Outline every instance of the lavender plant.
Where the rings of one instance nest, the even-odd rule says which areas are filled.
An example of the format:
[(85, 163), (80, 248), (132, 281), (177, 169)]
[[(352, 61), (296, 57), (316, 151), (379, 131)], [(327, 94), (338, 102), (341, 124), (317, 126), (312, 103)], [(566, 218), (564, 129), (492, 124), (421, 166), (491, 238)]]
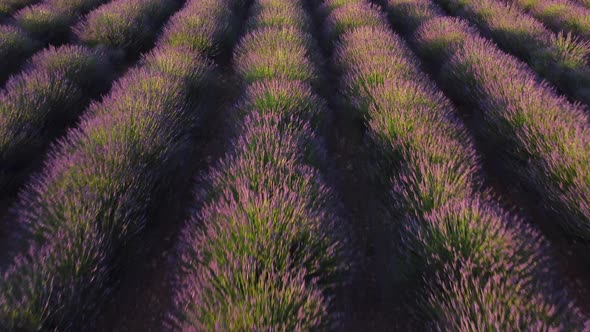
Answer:
[[(504, 50), (518, 57), (527, 63), (542, 76), (571, 97), (590, 105), (590, 69), (587, 64), (587, 60), (590, 54), (590, 44), (568, 34), (555, 34), (550, 31), (540, 22), (516, 7), (499, 1), (491, 0), (474, 1), (440, 0), (438, 2), (453, 14), (465, 18), (477, 26), (485, 35), (490, 37)], [(398, 0), (390, 0), (394, 3)]]
[(343, 269), (338, 243), (334, 243), (334, 229), (337, 229), (336, 218), (329, 207), (335, 207), (334, 196), (323, 184), (317, 170), (304, 164), (306, 146), (313, 135), (304, 127), (279, 125), (286, 119), (279, 114), (268, 113), (264, 114), (254, 113), (245, 117), (244, 132), (232, 148), (235, 154), (227, 156), (207, 177), (210, 188), (203, 193), (209, 203), (190, 222), (184, 237), (183, 260), (186, 275), (177, 300), (182, 309), (179, 323), (182, 329), (211, 330), (219, 326), (225, 329), (304, 329), (325, 327), (330, 325), (330, 298), (326, 292), (337, 280), (338, 273)]
[(0, 62), (0, 84), (4, 82), (14, 70), (14, 68), (19, 66), (23, 58), (26, 58), (33, 54), (38, 48), (39, 44), (24, 32), (18, 28), (8, 25), (0, 25), (0, 59), (3, 59)]
[[(323, 330), (334, 326), (336, 319), (331, 299), (347, 268), (337, 211), (338, 207), (336, 197), (326, 186), (318, 170), (322, 157), (321, 141), (314, 134), (321, 120), (323, 104), (310, 87), (318, 80), (309, 36), (296, 19), (305, 16), (300, 1), (263, 0), (253, 4), (253, 15), (247, 24), (249, 32), (241, 41), (235, 55), (237, 71), (245, 86), (232, 118), (237, 133), (227, 154), (200, 183), (196, 205), (203, 207), (189, 219), (181, 243), (181, 277), (177, 282), (176, 305), (171, 314), (173, 329), (190, 331), (231, 330)], [(281, 19), (273, 20), (267, 13), (272, 13)]]
[(47, 0), (42, 3), (49, 5), (57, 10), (65, 12), (68, 16), (75, 17), (80, 15), (84, 15), (92, 10), (97, 7), (105, 3), (110, 0)]
[(5, 0), (0, 3), (0, 18), (9, 16), (11, 15), (18, 10), (27, 6), (30, 5), (34, 4), (40, 1), (41, 0)]
[[(109, 95), (100, 102), (94, 102), (86, 112), (78, 128), (71, 130), (51, 151), (42, 171), (28, 185), (22, 193), (16, 210), (17, 220), (26, 231), (24, 238), (31, 239), (29, 253), (19, 255), (2, 276), (0, 296), (0, 327), (5, 330), (67, 329), (78, 328), (97, 312), (97, 307), (108, 292), (107, 283), (117, 262), (116, 254), (126, 241), (141, 231), (149, 221), (151, 213), (167, 181), (173, 176), (183, 158), (191, 132), (199, 122), (200, 100), (195, 94), (202, 96), (202, 92), (194, 90), (199, 87), (207, 88), (214, 75), (212, 62), (190, 48), (179, 48), (164, 43), (143, 59), (140, 67), (131, 70), (115, 84)], [(192, 4), (183, 10), (200, 10), (205, 18), (209, 8)], [(222, 5), (217, 2), (203, 2), (211, 6)], [(182, 11), (173, 20), (180, 19)], [(216, 24), (216, 18), (209, 23)]]
[(584, 6), (573, 1), (567, 0), (509, 0), (514, 4), (525, 10), (533, 16), (541, 21), (553, 30), (557, 32), (563, 31), (571, 33), (590, 41), (590, 8)]
[(257, 16), (257, 20), (250, 20), (249, 23), (248, 30), (253, 30), (266, 27), (284, 28), (293, 27), (302, 30), (309, 31), (311, 24), (310, 17), (305, 13), (301, 7), (291, 2), (285, 2), (279, 3), (273, 0), (262, 0), (253, 4), (251, 11), (253, 16)]
[[(483, 328), (521, 329), (582, 328), (584, 319), (550, 280), (554, 278), (546, 272), (551, 266), (547, 259), (546, 245), (538, 233), (501, 209), (482, 189), (478, 160), (473, 147), (451, 104), (420, 71), (414, 56), (399, 37), (389, 32), (385, 22), (379, 25), (359, 23), (339, 32), (333, 60), (340, 68), (339, 88), (348, 107), (365, 118), (367, 125), (367, 146), (374, 151), (370, 164), (376, 182), (392, 191), (383, 197), (387, 207), (383, 223), (392, 229), (392, 247), (397, 247), (401, 267), (396, 267), (406, 279), (421, 281), (415, 290), (417, 319), (434, 330), (465, 330)], [(406, 20), (408, 26), (416, 26), (420, 18), (437, 12), (423, 2), (413, 8), (406, 0), (403, 7), (412, 14)], [(326, 7), (333, 8), (328, 20), (339, 21), (342, 7), (354, 6), (357, 11), (378, 11), (361, 1), (339, 5), (328, 1)], [(438, 52), (442, 43), (458, 38), (446, 29), (439, 29), (442, 41), (431, 45)], [(327, 27), (338, 25), (331, 21)], [(465, 279), (470, 273), (474, 278)]]
[(3, 192), (11, 190), (14, 185), (18, 184), (28, 168), (30, 161), (36, 159), (42, 153), (48, 142), (62, 131), (65, 125), (74, 121), (89, 103), (92, 97), (108, 89), (110, 66), (104, 55), (79, 46), (64, 46), (60, 48), (50, 48), (39, 53), (33, 57), (29, 66), (24, 72), (11, 78), (0, 95), (0, 166), (0, 184)]
[[(99, 47), (92, 51), (76, 46), (55, 47), (45, 50), (31, 60), (31, 64), (19, 75), (14, 77), (6, 86), (1, 99), (2, 117), (0, 147), (1, 162), (0, 173), (0, 183), (3, 187), (2, 194), (9, 193), (20, 185), (37, 162), (45, 149), (52, 140), (63, 133), (66, 127), (72, 125), (90, 101), (105, 92), (114, 77), (112, 67), (105, 62), (118, 50), (103, 50)], [(24, 24), (19, 18), (24, 18), (31, 14), (33, 25), (36, 19), (44, 15), (38, 16), (39, 11), (47, 12), (49, 16), (58, 15), (64, 19), (63, 32), (55, 27), (49, 29), (42, 24), (38, 26), (40, 32), (48, 32), (47, 38), (63, 36), (69, 28), (73, 16), (100, 3), (96, 0), (66, 3), (54, 0), (48, 1), (35, 6), (28, 7), (19, 12), (22, 16), (17, 15), (17, 21)], [(173, 1), (167, 4), (161, 3), (150, 9), (161, 20), (169, 16), (174, 8)], [(107, 16), (115, 13), (120, 13), (120, 7), (114, 2), (97, 9)], [(154, 37), (157, 31), (155, 24), (152, 30), (141, 28), (147, 36)], [(130, 14), (143, 8), (127, 4)], [(29, 26), (29, 34), (36, 35), (31, 29), (37, 29)], [(138, 53), (140, 49), (133, 49), (131, 53)], [(86, 53), (95, 55), (81, 55), (81, 50)], [(49, 19), (49, 24), (56, 21)]]
[(312, 83), (317, 82), (317, 75), (313, 64), (311, 60), (308, 56), (309, 52), (306, 46), (306, 41), (299, 31), (294, 28), (265, 28), (254, 31), (243, 38), (240, 44), (236, 55), (237, 61), (237, 69), (243, 79), (248, 83), (267, 79), (280, 78), (286, 80), (297, 80)]
[(431, 18), (444, 15), (442, 8), (430, 0), (390, 0), (382, 2), (384, 9), (388, 15), (390, 23), (397, 29), (405, 33), (413, 33), (422, 23)]
[(15, 13), (13, 17), (13, 23), (17, 28), (8, 25), (0, 27), (0, 57), (4, 60), (0, 67), (0, 84), (4, 83), (10, 74), (16, 73), (29, 57), (43, 46), (50, 44), (57, 46), (64, 43), (70, 38), (71, 26), (79, 17), (108, 0), (78, 0), (74, 1), (54, 0), (46, 0), (37, 4), (29, 6)]
[(52, 44), (63, 43), (68, 36), (70, 29), (72, 18), (52, 6), (42, 3), (37, 5), (27, 7), (17, 12), (14, 16), (17, 25), (29, 34), (32, 38), (39, 40), (45, 44)]
[[(447, 19), (433, 19), (422, 26), (416, 33), (417, 42), (429, 57), (447, 63), (442, 72), (445, 82), (461, 82), (460, 85), (449, 85), (449, 91), (481, 110), (484, 121), (481, 125), (485, 138), (503, 154), (505, 170), (527, 188), (539, 194), (547, 212), (575, 238), (585, 242), (588, 238), (587, 225), (589, 218), (587, 202), (590, 192), (590, 182), (587, 175), (589, 138), (588, 119), (580, 108), (559, 97), (543, 82), (539, 82), (529, 68), (514, 58), (503, 53), (492, 44), (467, 29), (464, 23)], [(453, 29), (456, 36), (462, 36), (449, 43), (445, 41), (446, 37), (440, 33)], [(447, 50), (439, 54), (432, 53), (431, 44)]]
[[(211, 57), (218, 55), (222, 50), (226, 49), (235, 43), (235, 31), (238, 29), (233, 25), (236, 18), (235, 6), (245, 6), (241, 1), (235, 1), (236, 5), (225, 1), (214, 4), (209, 1), (204, 2), (192, 1), (185, 5), (189, 7), (194, 6), (195, 8), (181, 12), (171, 23), (164, 28), (163, 33), (158, 43), (176, 46), (189, 47), (194, 51), (202, 53)], [(202, 7), (210, 10), (208, 12), (196, 7)]]
[(63, 0), (47, 0), (34, 5), (26, 7), (14, 14), (14, 19), (16, 24), (33, 38), (45, 44), (50, 44), (57, 45), (65, 42), (70, 38), (71, 26), (84, 15), (100, 5), (109, 1), (107, 0), (79, 0), (66, 2)]
[(153, 41), (158, 28), (165, 19), (178, 8), (178, 0), (159, 1), (155, 0), (146, 1), (142, 0), (118, 0), (102, 6), (91, 12), (75, 29), (77, 37), (85, 44), (91, 46), (101, 46), (122, 51), (128, 57), (133, 56), (147, 49)]

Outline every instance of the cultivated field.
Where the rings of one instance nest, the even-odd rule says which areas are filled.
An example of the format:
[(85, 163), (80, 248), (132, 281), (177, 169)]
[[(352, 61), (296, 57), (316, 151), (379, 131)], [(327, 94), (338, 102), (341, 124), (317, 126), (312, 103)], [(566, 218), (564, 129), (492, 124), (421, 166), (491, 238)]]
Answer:
[(577, 0), (0, 0), (0, 331), (583, 331), (590, 328), (590, 1)]

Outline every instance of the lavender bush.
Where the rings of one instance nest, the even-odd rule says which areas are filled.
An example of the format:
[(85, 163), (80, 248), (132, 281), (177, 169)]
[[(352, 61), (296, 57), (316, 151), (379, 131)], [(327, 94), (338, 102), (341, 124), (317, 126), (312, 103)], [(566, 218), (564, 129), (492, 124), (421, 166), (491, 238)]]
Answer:
[[(0, 273), (0, 331), (63, 331), (91, 329), (120, 276), (120, 259), (130, 240), (140, 237), (162, 211), (161, 202), (179, 179), (186, 177), (187, 155), (219, 93), (237, 98), (222, 116), (228, 127), (228, 150), (196, 183), (195, 197), (171, 264), (172, 305), (161, 329), (187, 331), (318, 331), (342, 329), (341, 309), (350, 303), (334, 300), (344, 293), (354, 260), (338, 196), (323, 175), (331, 163), (321, 132), (327, 125), (360, 124), (366, 178), (379, 194), (371, 215), (379, 236), (391, 242), (375, 248), (389, 257), (376, 284), (404, 282), (404, 296), (412, 325), (439, 331), (506, 330), (584, 330), (588, 324), (557, 276), (549, 245), (536, 229), (499, 203), (494, 192), (486, 186), (472, 134), (490, 148), (511, 186), (539, 202), (539, 209), (566, 230), (576, 244), (588, 245), (590, 234), (590, 134), (588, 117), (582, 105), (570, 102), (534, 72), (538, 73), (570, 97), (590, 104), (585, 0), (326, 0), (318, 3), (306, 0), (8, 0), (0, 4), (0, 46), (0, 84), (7, 82), (0, 95), (0, 197), (35, 171), (6, 218), (26, 247)], [(334, 105), (351, 114), (350, 120), (326, 119), (327, 105), (318, 92), (332, 92)], [(453, 102), (475, 112), (474, 133), (467, 132)], [(33, 56), (22, 72), (9, 78), (29, 56), (48, 43), (56, 44)], [(326, 75), (323, 56), (330, 56), (331, 75)], [(417, 54), (388, 25), (401, 31)], [(471, 20), (446, 17), (438, 2), (451, 14)], [(123, 73), (106, 95), (117, 70)], [(58, 46), (69, 40), (85, 46)], [(477, 35), (480, 31), (499, 45)], [(322, 53), (317, 41), (327, 42)], [(432, 76), (421, 72), (425, 63)]]
[[(74, 46), (68, 46), (55, 49), (51, 48), (42, 52), (32, 60), (31, 69), (27, 69), (8, 83), (0, 105), (3, 111), (2, 117), (0, 147), (1, 162), (0, 173), (0, 182), (3, 186), (3, 193), (9, 192), (18, 186), (36, 163), (44, 149), (52, 139), (61, 134), (67, 126), (73, 123), (90, 101), (105, 92), (114, 76), (109, 65), (104, 65), (107, 57), (110, 58), (119, 51), (110, 49), (103, 52), (100, 47), (95, 47), (96, 59), (86, 59), (72, 54), (78, 54), (82, 48)], [(46, 43), (49, 39), (62, 37), (68, 34), (70, 23), (75, 19), (74, 15), (82, 14), (84, 10), (90, 9), (104, 1), (90, 0), (66, 3), (56, 0), (48, 0), (38, 5), (28, 7), (19, 12), (16, 17), (17, 22), (28, 29), (29, 34), (41, 39)], [(153, 38), (157, 32), (158, 22), (169, 16), (176, 5), (172, 2), (153, 4), (151, 9), (146, 2), (138, 7), (131, 3), (126, 5), (121, 1), (117, 7), (115, 1), (96, 10), (106, 16), (121, 14), (121, 7), (126, 8), (128, 15), (141, 15), (141, 11), (152, 11), (153, 25), (151, 29), (141, 28), (143, 34)], [(51, 25), (57, 21), (51, 19), (55, 14), (63, 19), (63, 30), (53, 27), (44, 26), (45, 22)], [(51, 34), (44, 37), (34, 33), (34, 29)], [(49, 21), (43, 19), (44, 12), (48, 14)], [(132, 49), (131, 53), (137, 54), (141, 49)], [(41, 24), (35, 25), (39, 17)], [(85, 49), (86, 54), (92, 52)], [(131, 34), (127, 36), (133, 38)]]
[(66, 2), (63, 0), (47, 0), (34, 5), (26, 7), (19, 11), (14, 15), (14, 19), (17, 25), (27, 32), (30, 36), (44, 44), (60, 44), (65, 42), (69, 39), (72, 24), (93, 9), (104, 3), (108, 2), (108, 0), (79, 0)]
[(278, 114), (253, 114), (245, 118), (245, 131), (233, 148), (235, 155), (230, 155), (213, 170), (207, 179), (210, 187), (203, 195), (210, 203), (190, 222), (184, 238), (183, 257), (186, 275), (178, 299), (182, 329), (210, 330), (220, 326), (225, 329), (255, 329), (266, 328), (283, 330), (319, 328), (330, 323), (330, 298), (326, 292), (336, 281), (337, 275), (343, 268), (338, 244), (332, 239), (337, 225), (331, 208), (335, 207), (334, 197), (323, 184), (316, 170), (304, 164), (306, 146), (311, 137), (309, 130), (279, 125), (285, 119)]
[(27, 7), (16, 13), (14, 17), (16, 24), (29, 34), (32, 37), (46, 44), (54, 44), (63, 43), (68, 36), (70, 30), (70, 26), (72, 18), (68, 16), (64, 13), (49, 5), (43, 4)]
[[(484, 137), (501, 151), (506, 171), (526, 187), (538, 193), (546, 209), (574, 238), (587, 242), (588, 234), (589, 207), (586, 203), (590, 193), (590, 180), (588, 176), (588, 148), (590, 140), (587, 118), (581, 109), (558, 96), (543, 82), (539, 82), (528, 67), (497, 49), (494, 45), (469, 31), (464, 24), (448, 19), (434, 19), (424, 24), (416, 33), (417, 42), (429, 57), (447, 63), (442, 72), (446, 82), (462, 82), (449, 85), (449, 91), (480, 109), (484, 120), (481, 125)], [(455, 35), (462, 36), (451, 43), (445, 42), (446, 36), (441, 34), (449, 30), (455, 30)], [(447, 51), (433, 54), (431, 44)]]
[(237, 70), (246, 83), (250, 83), (266, 79), (280, 78), (287, 80), (298, 80), (310, 83), (317, 82), (317, 75), (315, 67), (309, 56), (308, 43), (306, 36), (302, 35), (300, 31), (295, 28), (262, 28), (254, 31), (243, 38), (236, 52), (236, 56)]
[[(93, 281), (70, 290), (71, 285), (66, 282), (59, 288), (42, 287), (23, 299), (3, 298), (10, 303), (2, 307), (2, 314), (17, 307), (27, 310), (45, 326), (50, 326), (55, 319), (69, 321), (76, 316), (64, 316), (70, 311), (83, 313), (87, 306), (92, 306), (99, 300), (100, 290), (109, 270), (114, 250), (128, 238), (143, 228), (148, 219), (151, 199), (175, 168), (175, 163), (185, 148), (190, 128), (186, 124), (195, 122), (188, 102), (187, 85), (183, 78), (147, 69), (137, 69), (118, 82), (109, 96), (100, 104), (94, 104), (78, 130), (72, 131), (52, 153), (45, 165), (45, 172), (33, 181), (20, 197), (19, 219), (34, 239), (33, 248), (51, 253), (50, 262), (37, 261), (41, 256), (26, 256), (20, 259), (31, 265), (39, 264), (42, 269), (48, 264), (47, 272), (35, 269), (23, 281), (21, 273), (8, 271), (4, 279), (8, 288), (22, 287), (23, 283), (44, 273), (59, 276), (67, 281), (82, 278)], [(105, 243), (100, 253), (106, 257), (96, 261), (93, 256), (78, 256), (92, 249), (95, 243)], [(48, 311), (38, 305), (49, 296), (60, 296), (59, 303), (64, 306), (54, 306)], [(209, 71), (211, 66), (194, 56), (193, 71)], [(17, 311), (19, 318), (8, 321), (8, 327), (31, 323), (27, 317), (20, 317), (23, 311)], [(84, 306), (74, 307), (68, 305), (76, 302), (70, 297), (78, 297), (87, 292), (97, 295), (84, 297)], [(73, 258), (89, 268), (80, 271), (69, 263)], [(55, 235), (67, 230), (63, 244), (55, 242)], [(74, 241), (79, 238), (84, 240), (79, 243)], [(95, 240), (86, 237), (100, 237)]]
[[(97, 313), (96, 309), (106, 294), (110, 272), (116, 264), (115, 254), (128, 239), (138, 233), (148, 222), (164, 184), (173, 176), (186, 151), (187, 141), (199, 118), (199, 100), (195, 99), (195, 87), (207, 87), (214, 76), (212, 62), (190, 49), (163, 44), (142, 60), (142, 66), (131, 70), (113, 86), (110, 94), (87, 110), (78, 128), (73, 130), (53, 148), (40, 174), (33, 179), (22, 193), (17, 208), (17, 220), (24, 228), (31, 244), (29, 252), (15, 258), (14, 264), (3, 273), (0, 296), (0, 327), (5, 330), (68, 329), (77, 328)], [(204, 17), (208, 9), (191, 4), (183, 10), (202, 10)], [(173, 20), (182, 16), (182, 11)]]
[(9, 80), (4, 91), (0, 92), (0, 166), (0, 183), (3, 192), (11, 190), (13, 186), (18, 183), (30, 162), (38, 157), (50, 141), (63, 130), (64, 126), (74, 121), (88, 104), (91, 98), (106, 90), (109, 80), (110, 65), (104, 55), (79, 46), (64, 46), (60, 48), (50, 48), (39, 53), (33, 57), (29, 66), (25, 71)]
[(309, 16), (304, 11), (302, 7), (292, 2), (278, 2), (274, 0), (264, 0), (255, 2), (251, 8), (252, 16), (257, 16), (257, 20), (249, 20), (248, 30), (253, 30), (266, 27), (283, 28), (293, 27), (299, 30), (309, 31), (312, 24)]
[(162, 22), (178, 8), (178, 0), (167, 0), (163, 1), (155, 0), (117, 0), (104, 5), (89, 13), (85, 20), (78, 25), (75, 29), (78, 38), (88, 46), (102, 46), (121, 51), (128, 57), (132, 57), (147, 49), (152, 42)]
[(22, 64), (35, 52), (42, 47), (49, 44), (57, 46), (66, 42), (70, 37), (70, 31), (73, 23), (89, 11), (108, 0), (78, 0), (74, 1), (56, 0), (48, 0), (29, 6), (15, 13), (13, 19), (14, 23), (18, 28), (8, 25), (0, 26), (0, 56), (3, 61), (0, 65), (0, 85), (11, 75), (17, 72)]
[(329, 39), (334, 39), (348, 30), (361, 25), (380, 26), (385, 22), (385, 18), (378, 11), (372, 10), (372, 7), (365, 2), (351, 1), (345, 5), (338, 5), (340, 2), (333, 4), (328, 0), (324, 9), (339, 19), (328, 20), (325, 30), (328, 32)]
[[(331, 300), (335, 289), (342, 281), (342, 273), (347, 269), (337, 212), (338, 208), (336, 197), (326, 186), (318, 170), (322, 157), (321, 141), (316, 138), (315, 131), (321, 120), (323, 104), (310, 87), (319, 76), (313, 58), (312, 41), (296, 20), (304, 15), (300, 1), (263, 0), (254, 4), (253, 15), (247, 24), (249, 31), (236, 50), (236, 68), (245, 86), (232, 118), (237, 133), (227, 154), (200, 183), (196, 205), (203, 208), (194, 212), (183, 234), (180, 251), (182, 267), (175, 298), (175, 308), (171, 313), (173, 329), (189, 331), (234, 330), (323, 330), (334, 326), (336, 318)], [(275, 21), (268, 16), (269, 11), (281, 19)]]
[[(499, 208), (482, 188), (477, 157), (453, 107), (420, 70), (414, 56), (399, 37), (389, 32), (385, 22), (378, 25), (360, 23), (337, 34), (338, 41), (334, 54), (334, 63), (339, 65), (341, 71), (339, 87), (350, 109), (363, 115), (367, 124), (367, 146), (374, 151), (374, 158), (370, 162), (376, 181), (383, 186), (389, 184), (391, 191), (384, 200), (387, 206), (384, 223), (393, 229), (392, 247), (398, 247), (401, 266), (397, 268), (407, 280), (422, 280), (415, 292), (418, 296), (415, 305), (418, 320), (436, 330), (462, 330), (487, 326), (509, 330), (535, 327), (542, 328), (582, 328), (584, 319), (559, 290), (554, 289), (544, 242), (537, 233)], [(414, 8), (406, 1), (403, 9), (415, 13), (406, 20), (409, 26), (418, 24), (419, 19), (437, 11), (421, 2)], [(444, 40), (431, 45), (439, 51), (440, 44), (458, 37), (439, 27), (440, 35)], [(338, 7), (329, 1), (327, 7), (334, 8), (328, 20), (339, 21)], [(360, 3), (340, 5), (362, 7), (377, 14), (377, 10)], [(465, 282), (468, 274), (473, 275), (475, 282)], [(327, 26), (338, 26), (333, 21)], [(478, 298), (485, 293), (485, 299)]]
[[(420, 55), (430, 63), (448, 63), (442, 70), (443, 76), (449, 78), (442, 81), (447, 91), (473, 106), (479, 107), (486, 120), (480, 127), (483, 131), (480, 137), (502, 152), (504, 170), (516, 177), (509, 177), (512, 185), (516, 181), (525, 184), (526, 188), (544, 192), (540, 196), (546, 211), (567, 229), (571, 229), (569, 223), (579, 224), (571, 234), (576, 238), (584, 237), (582, 224), (585, 217), (579, 218), (579, 212), (585, 210), (584, 203), (588, 194), (584, 194), (583, 169), (585, 162), (574, 161), (569, 155), (573, 148), (578, 159), (586, 158), (584, 151), (587, 120), (579, 108), (556, 96), (553, 90), (544, 83), (539, 83), (528, 67), (500, 51), (490, 43), (477, 36), (477, 32), (464, 21), (455, 19), (441, 18), (433, 15), (425, 18), (414, 39), (420, 51)], [(405, 7), (407, 11), (424, 5), (423, 1), (410, 0), (403, 6), (390, 6), (389, 10), (396, 18), (404, 13), (398, 9)], [(529, 152), (510, 145), (515, 139), (526, 145)], [(496, 98), (493, 105), (482, 99), (483, 94), (489, 98)], [(561, 159), (550, 164), (543, 163), (544, 158)], [(533, 114), (540, 121), (533, 125)], [(556, 164), (563, 162), (567, 165), (564, 169)], [(494, 69), (483, 74), (482, 68)], [(553, 149), (561, 150), (558, 155)], [(495, 125), (486, 122), (494, 120)], [(413, 28), (407, 27), (408, 34)], [(543, 170), (533, 168), (541, 166)], [(499, 114), (503, 114), (501, 121)]]
[(236, 18), (236, 10), (246, 5), (241, 1), (235, 1), (232, 3), (225, 1), (214, 3), (213, 0), (206, 1), (190, 1), (185, 5), (191, 9), (179, 13), (171, 23), (164, 28), (163, 34), (158, 43), (176, 46), (188, 47), (211, 57), (218, 55), (222, 51), (235, 43), (235, 32), (238, 28), (233, 25)]
[(391, 24), (397, 29), (405, 33), (413, 33), (422, 23), (431, 18), (444, 15), (443, 9), (430, 0), (388, 0), (386, 1), (379, 1), (383, 4), (384, 8), (390, 19)]
[(85, 14), (89, 12), (95, 8), (111, 0), (44, 0), (43, 3), (49, 5), (57, 10), (65, 12), (68, 15), (72, 17), (77, 17)]
[(14, 70), (14, 68), (20, 66), (22, 59), (30, 56), (38, 49), (40, 45), (23, 31), (18, 28), (8, 25), (0, 25), (0, 59), (3, 59), (0, 62), (0, 84), (4, 83), (4, 82)]
[[(568, 34), (559, 33), (555, 34), (550, 31), (541, 23), (516, 7), (499, 1), (491, 0), (474, 1), (440, 0), (438, 2), (455, 15), (461, 16), (473, 23), (486, 35), (492, 38), (501, 48), (525, 61), (541, 75), (570, 96), (590, 105), (590, 69), (587, 64), (587, 60), (590, 55), (590, 44)], [(393, 0), (389, 2), (397, 2)]]
[(5, 0), (0, 3), (0, 18), (9, 16), (11, 15), (18, 10), (29, 5), (35, 4), (36, 3), (40, 1), (41, 0)]
[(590, 9), (573, 1), (567, 0), (510, 0), (510, 2), (522, 8), (541, 21), (555, 31), (558, 32), (562, 31), (569, 32), (582, 37), (587, 40), (590, 40)]

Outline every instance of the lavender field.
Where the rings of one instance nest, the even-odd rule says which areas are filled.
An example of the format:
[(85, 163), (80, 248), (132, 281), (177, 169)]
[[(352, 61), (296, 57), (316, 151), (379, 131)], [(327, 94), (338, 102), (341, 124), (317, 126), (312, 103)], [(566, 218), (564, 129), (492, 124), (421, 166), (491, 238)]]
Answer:
[(0, 0), (0, 331), (590, 331), (590, 2), (586, 0)]

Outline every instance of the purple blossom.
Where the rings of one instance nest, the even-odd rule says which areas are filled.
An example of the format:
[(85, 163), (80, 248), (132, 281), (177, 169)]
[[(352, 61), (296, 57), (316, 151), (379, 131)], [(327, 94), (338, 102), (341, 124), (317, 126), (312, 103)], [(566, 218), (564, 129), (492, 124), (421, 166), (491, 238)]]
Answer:
[(18, 69), (23, 62), (38, 49), (40, 45), (29, 36), (25, 32), (18, 28), (10, 25), (0, 25), (0, 59), (3, 59), (0, 63), (0, 84), (4, 83), (11, 73)]
[(78, 38), (88, 46), (102, 46), (116, 50), (120, 50), (132, 56), (137, 54), (148, 47), (153, 40), (160, 26), (174, 11), (178, 6), (178, 2), (174, 0), (116, 0), (99, 7), (88, 14), (82, 22), (76, 26), (75, 31)]
[(32, 5), (42, 0), (6, 0), (1, 2), (0, 5), (0, 17), (4, 17), (12, 15), (15, 12), (20, 9), (29, 5)]
[(8, 81), (4, 90), (0, 95), (0, 181), (5, 190), (9, 191), (12, 187), (22, 181), (21, 177), (26, 174), (31, 162), (47, 147), (49, 141), (62, 132), (64, 127), (72, 123), (89, 103), (90, 98), (107, 89), (109, 78), (110, 66), (103, 55), (78, 46), (64, 46), (59, 48), (49, 48), (35, 55), (26, 70)]
[[(342, 284), (347, 265), (345, 242), (338, 216), (339, 207), (335, 195), (327, 187), (318, 170), (322, 156), (321, 142), (315, 133), (322, 116), (324, 105), (311, 89), (319, 79), (314, 60), (313, 42), (297, 20), (304, 15), (303, 4), (296, 0), (283, 2), (269, 0), (258, 2), (247, 25), (249, 29), (235, 53), (236, 68), (245, 85), (240, 101), (234, 106), (231, 120), (235, 122), (236, 137), (232, 139), (229, 153), (200, 180), (195, 205), (200, 207), (187, 223), (179, 250), (182, 268), (176, 283), (175, 309), (170, 313), (172, 328), (190, 331), (211, 330), (324, 330), (334, 325), (337, 316), (331, 303), (335, 289)], [(264, 13), (276, 14), (276, 21), (271, 17)]]
[[(590, 96), (588, 92), (590, 88), (590, 69), (587, 64), (587, 60), (590, 55), (590, 45), (587, 40), (583, 40), (568, 33), (554, 33), (546, 28), (543, 24), (517, 7), (504, 2), (491, 0), (471, 1), (445, 0), (440, 3), (453, 14), (468, 20), (480, 29), (484, 35), (491, 38), (504, 50), (518, 57), (527, 63), (543, 77), (548, 80), (570, 96), (590, 105)], [(520, 0), (513, 0), (512, 2), (523, 2)]]
[[(415, 290), (417, 297), (415, 305), (420, 320), (426, 318), (426, 325), (437, 330), (469, 330), (486, 326), (492, 329), (563, 328), (582, 328), (584, 319), (559, 290), (555, 290), (544, 242), (537, 233), (524, 226), (523, 222), (502, 211), (482, 188), (478, 161), (474, 149), (456, 116), (453, 107), (420, 70), (412, 54), (397, 35), (388, 32), (386, 26), (377, 28), (370, 22), (344, 32), (337, 43), (334, 61), (342, 72), (339, 85), (351, 110), (362, 114), (367, 124), (367, 146), (375, 151), (369, 166), (375, 180), (382, 188), (390, 184), (391, 194), (387, 197), (383, 223), (392, 229), (392, 247), (396, 247), (401, 265), (395, 268), (408, 280), (423, 280)], [(458, 20), (434, 18), (419, 26), (415, 41), (425, 58), (443, 61), (456, 57), (457, 50), (463, 50), (465, 39), (474, 34), (473, 29)], [(415, 8), (409, 0), (399, 10), (419, 13), (406, 21), (408, 30), (440, 12), (424, 6), (424, 2), (417, 0)], [(328, 27), (338, 25), (338, 9), (353, 5), (349, 2), (333, 9)], [(506, 64), (492, 64), (482, 59), (481, 66), (496, 72), (506, 68)], [(475, 62), (471, 56), (460, 63), (456, 70), (464, 70)], [(499, 77), (486, 76), (485, 81), (495, 85)], [(482, 96), (468, 90), (461, 92), (480, 100)], [(463, 84), (478, 81), (478, 77), (462, 80)], [(467, 273), (472, 273), (473, 277), (464, 278)], [(515, 70), (524, 70), (523, 65)]]
[[(570, 0), (536, 0), (532, 1), (518, 0), (511, 0), (512, 3), (527, 11), (529, 13), (557, 32), (564, 31), (573, 33), (582, 37), (587, 40), (590, 40), (590, 8), (582, 5)], [(586, 1), (586, 5), (590, 4)], [(583, 2), (587, 0), (580, 0)]]
[[(20, 195), (16, 209), (16, 220), (25, 230), (24, 238), (30, 240), (28, 253), (18, 256), (2, 277), (0, 297), (0, 327), (5, 330), (26, 329), (76, 329), (91, 318), (108, 292), (106, 282), (117, 262), (116, 252), (132, 237), (137, 234), (148, 224), (158, 197), (162, 196), (165, 183), (174, 177), (187, 151), (188, 139), (198, 122), (201, 109), (195, 106), (194, 94), (203, 95), (197, 88), (208, 88), (206, 81), (214, 77), (212, 64), (202, 54), (169, 46), (163, 46), (144, 58), (140, 67), (129, 70), (113, 87), (110, 93), (99, 102), (93, 102), (83, 116), (78, 127), (73, 129), (51, 149), (40, 173), (34, 176)], [(76, 78), (82, 71), (79, 62), (65, 62), (39, 55), (34, 62), (64, 75), (73, 75), (71, 82), (86, 83), (86, 77)], [(172, 59), (178, 59), (179, 63), (171, 64)]]

